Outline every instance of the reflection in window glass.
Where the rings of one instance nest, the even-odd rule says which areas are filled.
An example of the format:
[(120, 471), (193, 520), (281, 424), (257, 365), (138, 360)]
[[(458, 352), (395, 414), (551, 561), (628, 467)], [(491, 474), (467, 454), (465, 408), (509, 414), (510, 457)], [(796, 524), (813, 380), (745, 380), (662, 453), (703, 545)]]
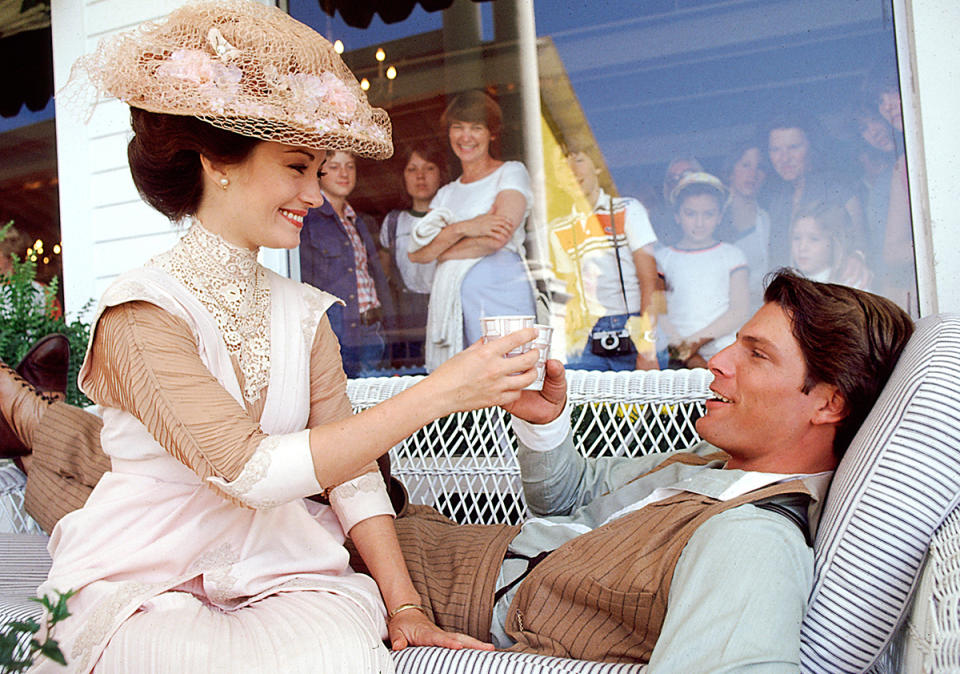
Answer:
[[(445, 11), (414, 10), (408, 19), (387, 25), (377, 17), (363, 30), (323, 13), (317, 0), (291, 0), (290, 13), (344, 44), (344, 59), (366, 88), (371, 101), (391, 113), (398, 152), (390, 162), (357, 161), (357, 182), (345, 198), (380, 250), (365, 261), (387, 280), (382, 316), (383, 354), (363, 372), (417, 372), (430, 369), (478, 336), (480, 315), (527, 313), (554, 327), (552, 354), (576, 368), (609, 369), (703, 366), (761, 303), (764, 274), (786, 265), (812, 278), (851, 285), (887, 295), (917, 316), (916, 283), (891, 6), (882, 2), (774, 0), (764, 3), (692, 0), (592, 3), (534, 2), (534, 11), (514, 0), (456, 1)], [(474, 102), (445, 117), (444, 111), (466, 97)]]

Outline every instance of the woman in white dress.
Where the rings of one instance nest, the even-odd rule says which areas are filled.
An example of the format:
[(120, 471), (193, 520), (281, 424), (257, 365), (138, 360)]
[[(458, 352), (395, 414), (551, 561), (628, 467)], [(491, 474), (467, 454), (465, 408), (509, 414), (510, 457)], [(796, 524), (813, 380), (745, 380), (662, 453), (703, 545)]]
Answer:
[[(196, 3), (106, 42), (77, 65), (98, 89), (130, 104), (134, 135), (127, 150), (134, 182), (144, 199), (172, 220), (190, 219), (190, 229), (173, 248), (115, 281), (100, 300), (80, 387), (103, 408), (102, 446), (112, 463), (82, 508), (62, 518), (51, 535), (52, 569), (40, 592), (76, 590), (56, 634), (72, 672), (390, 672), (394, 668), (383, 638), (399, 649), (409, 644), (485, 647), (475, 640), (441, 631), (426, 618), (399, 551), (388, 497), (374, 460), (421, 425), (446, 413), (510, 401), (535, 378), (535, 353), (525, 362), (501, 358), (506, 351), (534, 335), (532, 329), (468, 351), (411, 389), (363, 413), (351, 415), (337, 343), (324, 312), (337, 298), (270, 272), (256, 262), (259, 246), (295, 248), (306, 211), (323, 203), (318, 181), (326, 150), (341, 149), (380, 159), (392, 152), (387, 114), (370, 107), (357, 83), (324, 39), (281, 11), (247, 0)], [(371, 575), (353, 572), (344, 542), (348, 534)], [(65, 671), (49, 660), (38, 663), (37, 671)]]
[(441, 188), (431, 202), (431, 211), (414, 226), (410, 247), (410, 260), (421, 263), (437, 262), (429, 304), (426, 345), (426, 370), (430, 371), (481, 337), (481, 316), (516, 314), (533, 315), (535, 311), (533, 287), (524, 261), (525, 222), (531, 208), (532, 198), (529, 175), (522, 162), (497, 160), (491, 152), (491, 146), (502, 130), (502, 114), (498, 105), (484, 91), (470, 90), (457, 95), (444, 112), (441, 122), (446, 129), (450, 146), (461, 163), (462, 176)]

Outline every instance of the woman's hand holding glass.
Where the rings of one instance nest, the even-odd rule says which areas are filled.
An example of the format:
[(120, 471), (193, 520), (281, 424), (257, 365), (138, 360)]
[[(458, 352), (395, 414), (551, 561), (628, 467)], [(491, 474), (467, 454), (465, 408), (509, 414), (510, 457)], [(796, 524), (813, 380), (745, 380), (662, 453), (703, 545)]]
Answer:
[(539, 352), (535, 349), (509, 358), (505, 356), (511, 350), (535, 339), (538, 332), (533, 328), (525, 328), (486, 343), (478, 341), (438, 367), (424, 382), (435, 388), (436, 392), (449, 408), (445, 413), (509, 404), (519, 398), (521, 391), (537, 378), (536, 366)]

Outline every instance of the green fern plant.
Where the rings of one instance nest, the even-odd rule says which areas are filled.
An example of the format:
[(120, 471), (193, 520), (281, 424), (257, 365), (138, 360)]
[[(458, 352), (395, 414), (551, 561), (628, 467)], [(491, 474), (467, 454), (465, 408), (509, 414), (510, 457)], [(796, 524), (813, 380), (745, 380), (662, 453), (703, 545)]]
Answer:
[[(15, 366), (37, 340), (48, 334), (59, 333), (66, 336), (70, 345), (70, 367), (68, 379), (67, 402), (76, 405), (87, 405), (91, 402), (76, 387), (77, 374), (86, 349), (90, 331), (89, 325), (77, 317), (67, 322), (56, 300), (59, 281), (55, 276), (45, 287), (36, 283), (36, 263), (28, 259), (21, 261), (17, 255), (11, 255), (12, 269), (9, 274), (0, 275), (0, 358), (10, 366)], [(81, 315), (86, 314), (92, 303), (91, 299), (80, 311)], [(10, 227), (9, 223), (0, 229), (0, 240)]]
[(63, 593), (56, 592), (56, 599), (52, 600), (47, 596), (31, 599), (41, 604), (45, 610), (44, 621), (42, 625), (34, 619), (19, 621), (11, 621), (0, 628), (0, 674), (16, 674), (27, 670), (38, 656), (47, 658), (65, 666), (66, 660), (57, 641), (53, 638), (54, 626), (69, 616), (67, 601), (73, 596), (74, 590)]

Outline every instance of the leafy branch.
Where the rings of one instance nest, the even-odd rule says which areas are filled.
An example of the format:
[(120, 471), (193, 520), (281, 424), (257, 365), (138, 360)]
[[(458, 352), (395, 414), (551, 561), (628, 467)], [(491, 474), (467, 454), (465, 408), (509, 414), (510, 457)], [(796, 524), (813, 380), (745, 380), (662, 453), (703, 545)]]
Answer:
[(39, 655), (65, 666), (66, 660), (57, 642), (53, 637), (54, 626), (71, 615), (67, 607), (67, 601), (75, 594), (74, 590), (64, 593), (56, 592), (57, 598), (53, 601), (47, 596), (30, 598), (42, 605), (45, 610), (43, 625), (32, 618), (21, 621), (11, 621), (0, 628), (0, 674), (16, 674), (24, 671), (33, 664), (35, 658)]

